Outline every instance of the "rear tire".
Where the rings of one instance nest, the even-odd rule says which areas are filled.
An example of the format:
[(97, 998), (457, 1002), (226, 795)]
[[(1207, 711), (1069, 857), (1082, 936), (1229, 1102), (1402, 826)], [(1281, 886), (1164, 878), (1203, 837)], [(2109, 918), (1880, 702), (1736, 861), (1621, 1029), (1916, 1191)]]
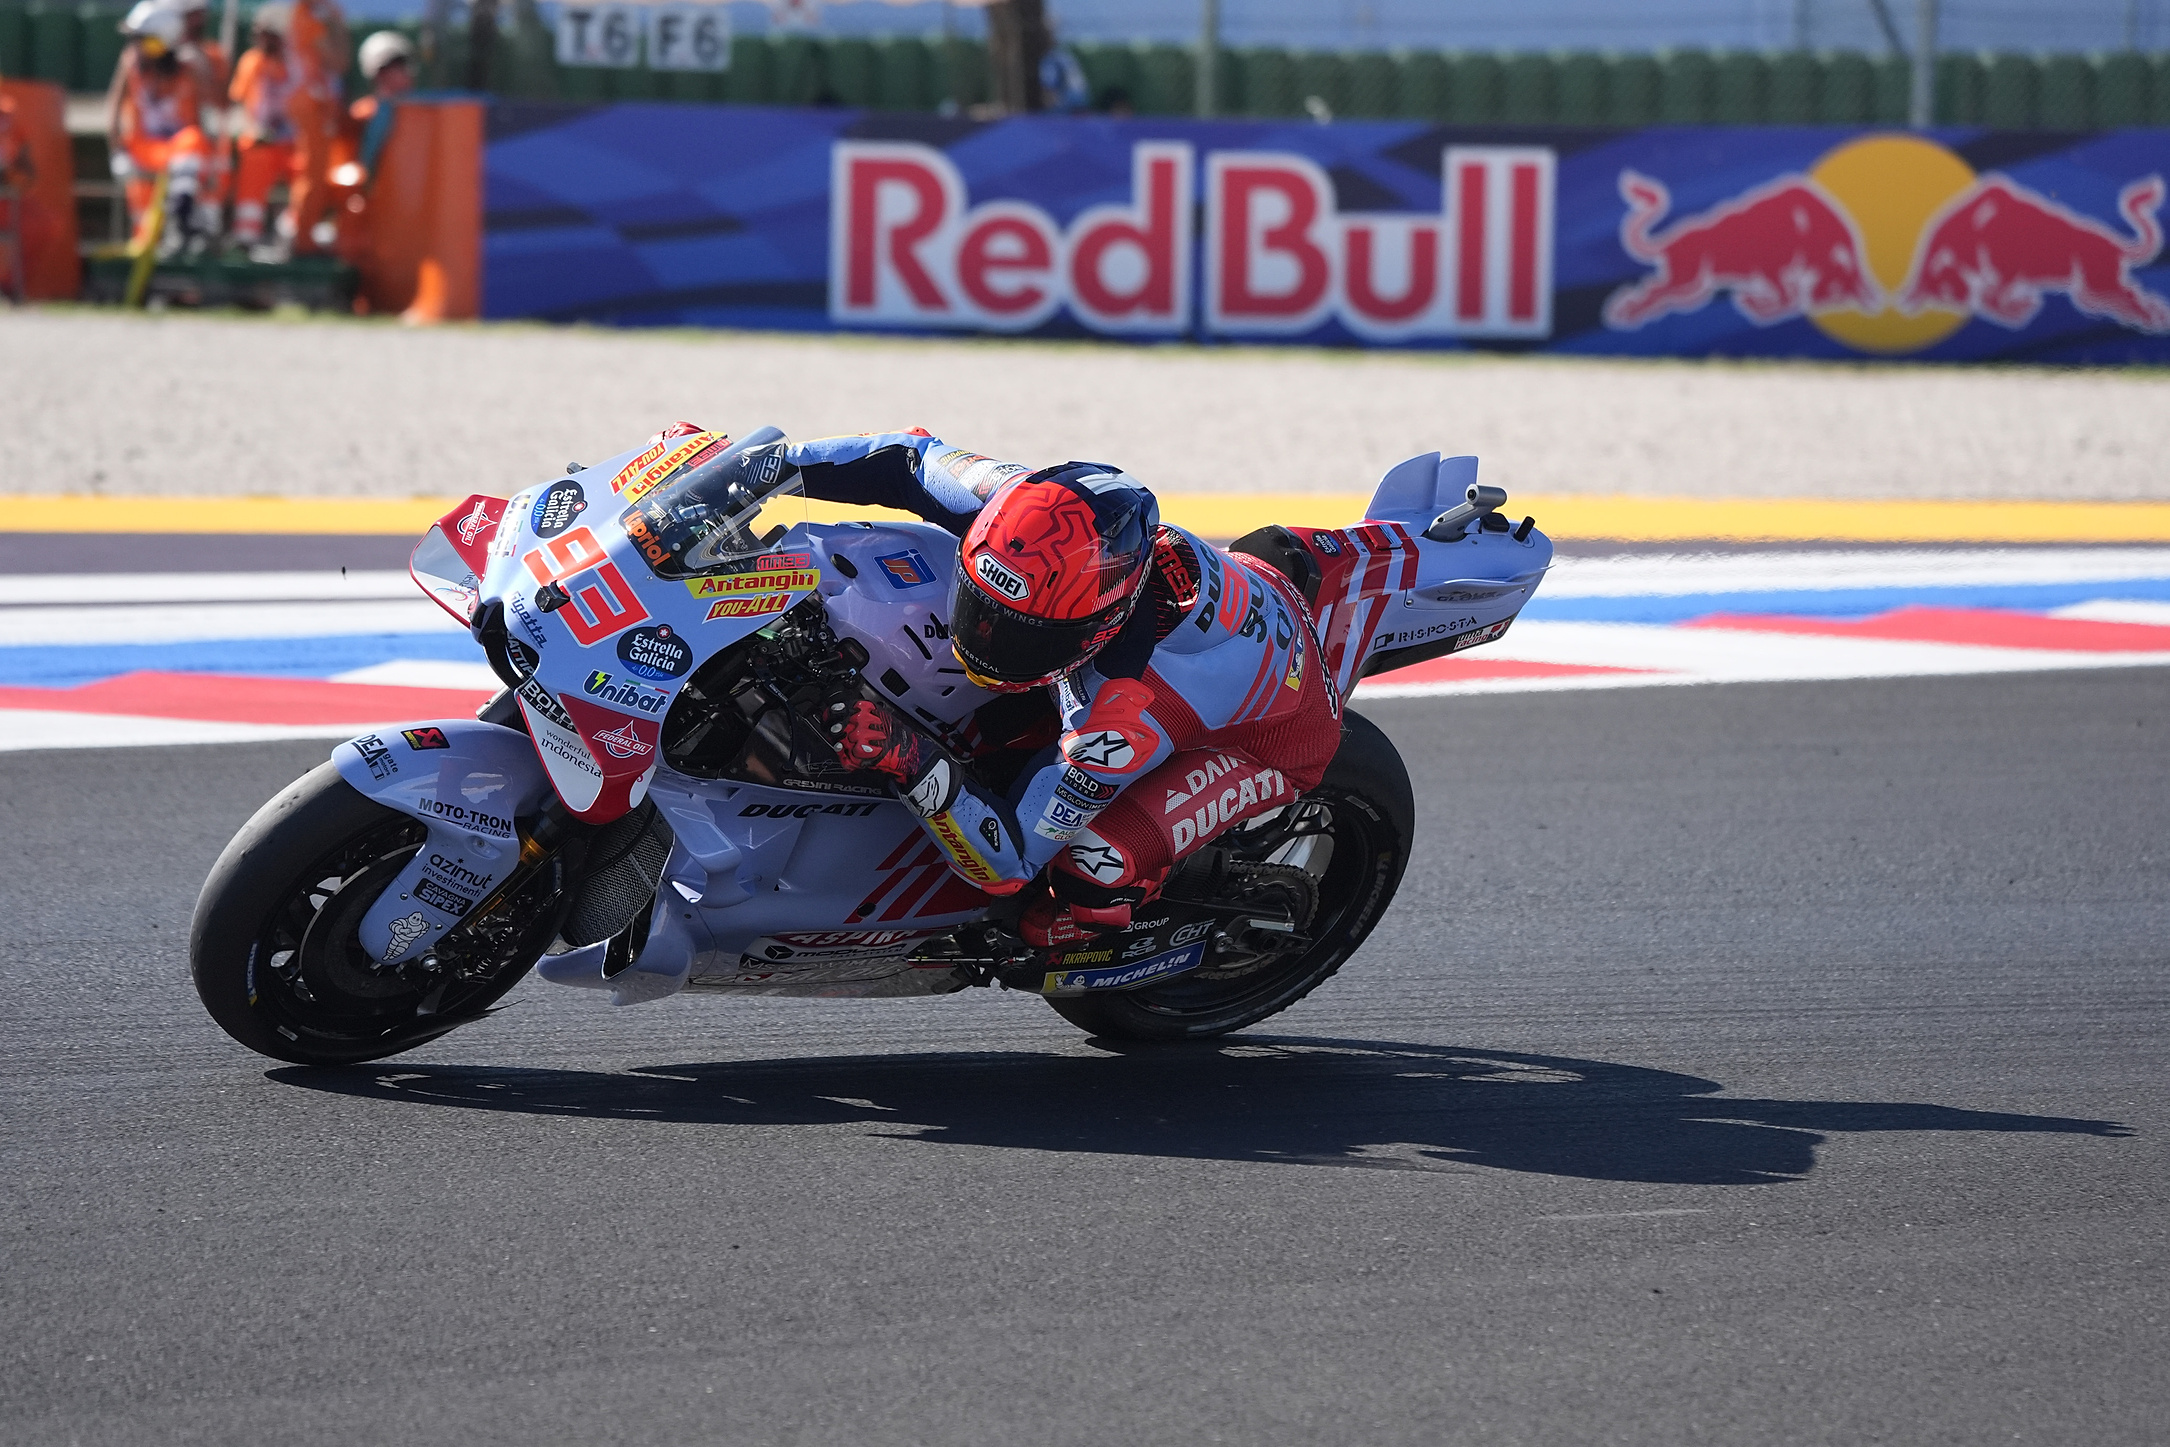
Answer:
[(347, 1064), (381, 1058), (418, 1046), (476, 1018), (515, 984), (549, 940), (555, 913), (523, 931), (505, 964), (486, 979), (454, 981), (435, 988), (371, 966), (353, 937), (364, 912), (428, 836), (423, 823), (361, 795), (327, 762), (285, 788), (243, 826), (216, 862), (199, 897), (190, 934), (191, 971), (198, 994), (210, 1015), (234, 1040), (266, 1056), (305, 1065)]
[[(1274, 966), (1261, 977), (1247, 976), (1216, 985), (1205, 969), (1143, 990), (1050, 999), (1051, 1008), (1091, 1035), (1127, 1041), (1172, 1041), (1216, 1036), (1248, 1026), (1288, 1008), (1334, 974), (1360, 946), (1389, 906), (1407, 863), (1414, 832), (1414, 798), (1404, 764), (1385, 733), (1359, 714), (1345, 711), (1341, 744), (1319, 786), (1304, 796), (1302, 802), (1324, 804), (1331, 812), (1332, 853), (1318, 882), (1319, 908), (1306, 930), (1317, 943)], [(1217, 841), (1227, 845), (1241, 834)]]

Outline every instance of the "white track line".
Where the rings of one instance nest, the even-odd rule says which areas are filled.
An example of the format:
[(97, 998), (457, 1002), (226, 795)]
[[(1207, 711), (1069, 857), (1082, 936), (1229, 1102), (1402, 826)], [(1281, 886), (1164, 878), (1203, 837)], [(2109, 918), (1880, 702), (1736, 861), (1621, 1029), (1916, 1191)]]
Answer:
[(206, 744), (294, 739), (343, 738), (396, 726), (399, 720), (365, 721), (348, 724), (291, 725), (259, 725), (135, 716), (0, 709), (0, 751)]
[(420, 595), (416, 584), (404, 570), (359, 570), (343, 573), (327, 569), (302, 572), (62, 574), (0, 577), (0, 605), (102, 604), (126, 602), (161, 603), (272, 600), (409, 599)]
[(1649, 672), (1522, 679), (1476, 679), (1448, 682), (1396, 682), (1391, 674), (1359, 686), (1357, 697), (1397, 697), (1755, 681), (1827, 680), (2026, 672), (2170, 664), (2170, 653), (2074, 652), (1634, 624), (1525, 622), (1498, 643), (1468, 655), (1473, 663), (1506, 659), (1566, 665), (1637, 669)]
[(498, 690), (504, 686), (486, 664), (432, 660), (397, 659), (333, 675), (329, 682), (421, 688)]
[(1868, 588), (1979, 586), (2070, 583), (2170, 577), (2170, 548), (2046, 548), (1941, 550), (1720, 552), (1559, 558), (1537, 591), (1536, 597), (1674, 596), (1724, 592), (1827, 591)]
[(0, 608), (0, 646), (156, 644), (220, 640), (305, 638), (390, 633), (465, 633), (461, 625), (418, 593), (411, 601), (360, 600), (348, 602), (252, 602), (138, 605), (91, 608), (71, 606)]
[(2105, 598), (2048, 610), (2048, 617), (2099, 622), (2118, 622), (2162, 626), (2170, 625), (2170, 602)]

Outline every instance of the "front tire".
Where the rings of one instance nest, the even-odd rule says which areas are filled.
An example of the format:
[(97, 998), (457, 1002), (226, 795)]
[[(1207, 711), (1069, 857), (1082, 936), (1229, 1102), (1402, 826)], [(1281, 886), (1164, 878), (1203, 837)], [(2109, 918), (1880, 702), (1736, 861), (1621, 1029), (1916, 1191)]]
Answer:
[(214, 865), (197, 903), (190, 935), (191, 970), (198, 994), (210, 1015), (234, 1040), (266, 1056), (307, 1066), (356, 1063), (401, 1053), (475, 1019), (512, 987), (548, 943), (554, 914), (520, 931), (504, 959), (486, 978), (428, 981), (373, 967), (354, 935), (369, 906), (427, 839), (426, 825), (361, 795), (327, 762), (278, 793), (243, 826)]
[[(1328, 858), (1316, 881), (1319, 905), (1306, 930), (1315, 943), (1265, 970), (1217, 980), (1210, 965), (1160, 985), (1130, 991), (1049, 999), (1052, 1008), (1091, 1035), (1126, 1041), (1172, 1041), (1216, 1036), (1248, 1026), (1288, 1008), (1333, 975), (1360, 946), (1389, 906), (1407, 863), (1414, 832), (1414, 798), (1404, 764), (1385, 733), (1359, 714), (1345, 711), (1341, 743), (1319, 786), (1304, 796), (1297, 807), (1322, 804), (1330, 813)], [(1242, 830), (1216, 841), (1240, 849)]]

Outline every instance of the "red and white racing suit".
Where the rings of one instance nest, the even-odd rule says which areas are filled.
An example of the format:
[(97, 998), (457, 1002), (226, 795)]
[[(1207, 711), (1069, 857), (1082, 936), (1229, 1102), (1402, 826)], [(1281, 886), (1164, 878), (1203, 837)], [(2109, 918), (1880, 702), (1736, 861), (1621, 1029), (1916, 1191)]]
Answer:
[[(1161, 524), (1156, 535), (1146, 591), (1121, 632), (1095, 658), (1053, 686), (1060, 735), (1019, 776), (1006, 795), (996, 795), (936, 748), (919, 776), (898, 789), (956, 873), (989, 893), (1014, 893), (1047, 867), (1049, 882), (1078, 918), (1101, 925), (1124, 922), (1129, 907), (1156, 892), (1176, 862), (1244, 821), (1288, 804), (1319, 783), (1339, 744), (1341, 706), (1299, 591), (1279, 572), (1257, 559), (1220, 550), (1180, 528)], [(820, 439), (788, 448), (810, 497), (907, 509), (962, 536), (978, 509), (1028, 470), (956, 448), (921, 431)]]

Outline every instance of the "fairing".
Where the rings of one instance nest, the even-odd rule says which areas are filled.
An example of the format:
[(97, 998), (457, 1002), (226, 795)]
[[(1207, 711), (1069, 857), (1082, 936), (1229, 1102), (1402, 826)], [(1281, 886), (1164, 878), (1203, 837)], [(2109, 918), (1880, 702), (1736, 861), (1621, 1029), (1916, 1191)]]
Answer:
[(537, 756), (565, 807), (586, 823), (605, 824), (639, 805), (659, 762), (661, 723), (687, 676), (705, 660), (775, 619), (817, 588), (822, 575), (805, 543), (803, 523), (770, 548), (721, 547), (719, 539), (751, 539), (765, 507), (796, 493), (790, 478), (772, 474), (758, 481), (705, 537), (699, 573), (687, 575), (684, 554), (658, 550), (641, 504), (689, 497), (672, 478), (679, 469), (706, 477), (764, 439), (761, 433), (731, 447), (719, 434), (696, 433), (661, 440), (511, 498), (481, 545), (459, 540), (457, 519), (448, 517), (417, 552), (416, 575), (422, 579), (424, 548), (439, 566), (448, 547), (468, 565), (483, 564), (473, 627), (502, 630), (506, 663)]
[(365, 916), (359, 932), (363, 948), (380, 963), (401, 963), (418, 958), (511, 872), (520, 854), (519, 821), (534, 816), (550, 792), (527, 738), (518, 731), (469, 719), (448, 719), (380, 731), (338, 744), (331, 756), (343, 780), (366, 796), (428, 825), (428, 840)]

